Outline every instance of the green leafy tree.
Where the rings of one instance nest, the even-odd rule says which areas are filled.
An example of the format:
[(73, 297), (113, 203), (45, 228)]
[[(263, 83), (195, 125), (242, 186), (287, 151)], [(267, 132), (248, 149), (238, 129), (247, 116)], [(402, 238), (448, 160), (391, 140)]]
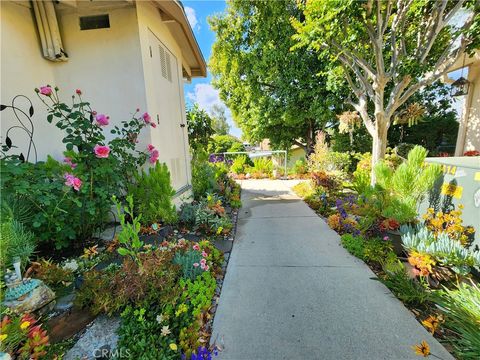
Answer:
[(229, 131), (230, 127), (227, 122), (227, 118), (225, 112), (225, 108), (217, 104), (213, 105), (210, 111), (210, 115), (212, 119), (212, 126), (216, 134), (223, 135), (227, 135)]
[(188, 129), (189, 143), (192, 150), (196, 150), (200, 148), (206, 149), (210, 138), (210, 136), (214, 134), (214, 130), (212, 126), (212, 121), (211, 117), (207, 113), (207, 112), (199, 108), (198, 104), (195, 104), (192, 108), (188, 109), (186, 114)]
[(214, 78), (214, 84), (220, 91), (221, 98), (231, 111), (235, 122), (242, 130), (246, 139), (255, 142), (268, 138), (273, 148), (289, 147), (293, 144), (300, 145), (308, 154), (312, 150), (316, 132), (334, 117), (333, 113), (344, 105), (335, 94), (339, 89), (331, 92), (327, 87), (326, 62), (318, 58), (318, 54), (306, 49), (290, 50), (295, 43), (291, 38), (295, 31), (290, 21), (291, 18), (301, 19), (302, 13), (295, 0), (288, 0), (280, 3), (275, 1), (257, 1), (229, 0), (226, 12), (208, 19), (217, 39), (213, 46), (210, 68)]
[(235, 137), (231, 135), (227, 134), (228, 135), (214, 135), (210, 138), (210, 142), (208, 146), (208, 153), (220, 153), (232, 151), (244, 151), (244, 147), (241, 141)]
[[(291, 20), (298, 33), (294, 37), (298, 42), (297, 48), (303, 46), (331, 59), (337, 65), (341, 67), (340, 75), (344, 77), (353, 93), (355, 99), (348, 99), (348, 103), (357, 111), (373, 140), (372, 149), (372, 165), (376, 163), (385, 156), (388, 130), (396, 116), (407, 102), (416, 92), (440, 79), (475, 41), (475, 25), (478, 33), (478, 1), (457, 1), (389, 0), (382, 1), (368, 0), (364, 1), (346, 0), (315, 0), (304, 3), (304, 18)], [(375, 182), (374, 173), (371, 182)]]

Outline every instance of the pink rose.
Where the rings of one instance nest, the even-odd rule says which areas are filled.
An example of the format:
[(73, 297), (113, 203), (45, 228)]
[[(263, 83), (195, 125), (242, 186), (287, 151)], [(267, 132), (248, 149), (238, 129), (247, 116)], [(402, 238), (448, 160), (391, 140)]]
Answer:
[(206, 258), (208, 255), (205, 251), (202, 251), (202, 257)]
[(389, 239), (388, 235), (387, 237), (386, 235), (383, 239), (384, 241), (388, 241)]
[(150, 143), (147, 147), (148, 151), (151, 152), (156, 149), (155, 148), (152, 144), (151, 145)]
[(51, 96), (53, 92), (51, 87), (48, 85), (46, 86), (44, 86), (40, 87), (40, 94), (47, 96)]
[(96, 120), (98, 125), (101, 126), (105, 126), (109, 124), (109, 116), (107, 116), (104, 114), (100, 114), (96, 115)]
[(194, 263), (193, 265), (194, 267), (198, 267), (199, 265), (199, 263)]
[(155, 164), (158, 160), (159, 156), (159, 151), (155, 149), (156, 150), (151, 151), (149, 159), (149, 161), (151, 164)]
[(204, 265), (206, 264), (206, 259), (202, 258), (200, 261), (201, 264)]
[(151, 122), (151, 117), (146, 111), (142, 116), (143, 119), (147, 124)]
[(199, 251), (200, 249), (199, 245), (198, 244), (194, 244), (192, 247), (194, 250)]
[(77, 166), (77, 164), (73, 163), (70, 157), (65, 157), (63, 161), (71, 167), (71, 169), (75, 169)]
[(151, 127), (156, 128), (157, 125), (153, 122), (151, 122), (150, 125)]
[(104, 146), (96, 144), (94, 148), (94, 151), (97, 158), (108, 158), (110, 150), (109, 146)]
[(82, 95), (82, 91), (80, 89), (76, 89), (76, 94), (78, 95)]
[(82, 181), (78, 178), (71, 174), (67, 173), (64, 175), (65, 181), (65, 185), (72, 187), (78, 192), (82, 184)]
[(209, 266), (207, 264), (204, 268), (204, 271), (208, 271), (209, 270)]

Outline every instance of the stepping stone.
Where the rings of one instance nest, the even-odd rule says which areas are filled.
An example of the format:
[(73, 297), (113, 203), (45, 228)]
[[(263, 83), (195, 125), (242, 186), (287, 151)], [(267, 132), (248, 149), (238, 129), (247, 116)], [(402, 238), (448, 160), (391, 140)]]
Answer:
[(116, 332), (120, 325), (120, 318), (116, 317), (108, 317), (103, 315), (98, 317), (77, 342), (65, 355), (64, 360), (74, 360), (81, 359), (90, 360), (102, 358), (107, 353), (111, 353), (116, 347), (118, 339)]

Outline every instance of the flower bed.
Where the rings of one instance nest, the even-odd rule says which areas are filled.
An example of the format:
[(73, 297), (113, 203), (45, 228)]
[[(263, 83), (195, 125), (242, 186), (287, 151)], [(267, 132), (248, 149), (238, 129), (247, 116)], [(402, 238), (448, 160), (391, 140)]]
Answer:
[[(369, 161), (360, 160), (353, 174), (330, 171), (311, 171), (311, 180), (295, 185), (294, 190), (318, 214), (323, 217), (331, 228), (341, 234), (341, 243), (350, 253), (366, 262), (377, 275), (379, 280), (387, 286), (412, 312), (427, 330), (440, 339), (458, 359), (475, 359), (480, 353), (480, 333), (477, 328), (480, 321), (480, 288), (472, 270), (480, 267), (480, 251), (470, 248), (474, 227), (462, 225), (462, 208), (429, 209), (422, 217), (417, 212), (417, 205), (427, 194), (440, 172), (437, 166), (424, 166), (426, 151), (416, 146), (402, 163), (393, 155), (376, 166), (377, 186), (370, 186), (370, 172)], [(413, 349), (418, 355), (430, 356), (429, 344), (419, 338), (419, 344), (413, 345)], [(329, 156), (313, 156), (311, 161), (321, 158), (316, 165), (325, 167), (324, 161)], [(329, 151), (324, 145), (320, 150), (324, 153)]]
[[(109, 116), (95, 112), (83, 99), (81, 91), (77, 89), (72, 106), (61, 102), (57, 88), (46, 86), (37, 91), (49, 110), (48, 120), (65, 132), (65, 159), (61, 163), (51, 158), (45, 163), (30, 164), (9, 153), (11, 146), (2, 146), (2, 196), (6, 194), (6, 201), (2, 201), (2, 239), (8, 251), (1, 253), (0, 260), (2, 275), (20, 257), (24, 276), (41, 280), (55, 291), (60, 303), (53, 309), (44, 307), (36, 314), (14, 314), (2, 305), (2, 333), (0, 349), (18, 358), (55, 358), (65, 353), (81, 335), (93, 315), (120, 316), (118, 350), (134, 358), (193, 359), (212, 355), (213, 348), (209, 347), (211, 327), (235, 231), (237, 209), (241, 206), (239, 185), (230, 178), (223, 167), (195, 155), (192, 163), (194, 200), (184, 204), (178, 213), (172, 202), (173, 190), (170, 184), (170, 174), (165, 164), (158, 163), (159, 152), (151, 144), (145, 149), (136, 149), (137, 137), (145, 126), (155, 126), (147, 113), (140, 114), (138, 109), (132, 119), (110, 129), (115, 137), (107, 143), (103, 132), (110, 122)], [(106, 227), (111, 206), (116, 205), (116, 217), (122, 228), (109, 240), (98, 239), (94, 234)], [(59, 325), (70, 320), (77, 321), (64, 336)], [(137, 170), (146, 163), (151, 167)]]

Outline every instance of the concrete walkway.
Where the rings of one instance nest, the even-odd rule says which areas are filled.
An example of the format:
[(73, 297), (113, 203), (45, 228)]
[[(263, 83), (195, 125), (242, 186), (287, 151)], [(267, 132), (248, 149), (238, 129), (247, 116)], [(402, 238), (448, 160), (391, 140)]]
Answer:
[(430, 344), (432, 353), (443, 359), (452, 359), (451, 355), (418, 323), (414, 317), (389, 291), (383, 284), (372, 279), (376, 276), (364, 263), (348, 254), (341, 246), (339, 236), (333, 231), (302, 201), (289, 190), (290, 182), (260, 180), (242, 182), (242, 200), (244, 205), (239, 214), (238, 230), (214, 322), (212, 340), (225, 346), (218, 358), (222, 360), (335, 359), (419, 359), (410, 347), (424, 339)]

